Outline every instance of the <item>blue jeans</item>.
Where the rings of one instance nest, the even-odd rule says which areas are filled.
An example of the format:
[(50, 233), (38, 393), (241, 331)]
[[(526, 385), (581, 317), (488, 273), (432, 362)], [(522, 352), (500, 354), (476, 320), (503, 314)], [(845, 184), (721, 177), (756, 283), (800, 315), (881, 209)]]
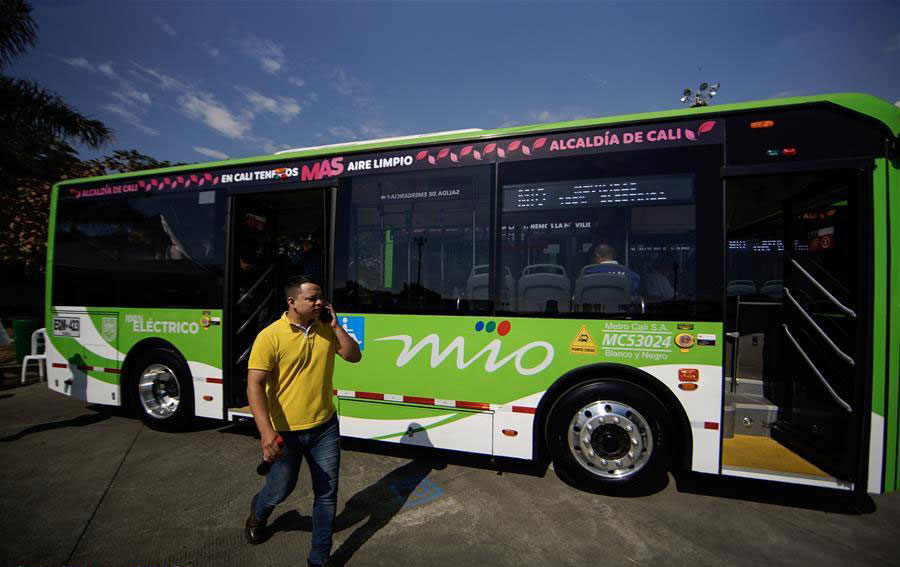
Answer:
[(255, 512), (258, 519), (267, 520), (276, 506), (288, 497), (296, 485), (303, 456), (307, 456), (314, 493), (314, 502), (312, 514), (312, 544), (308, 558), (310, 562), (321, 563), (329, 559), (332, 546), (332, 538), (337, 499), (340, 458), (340, 434), (336, 413), (328, 422), (307, 430), (279, 432), (283, 439), (282, 455), (272, 466), (266, 478), (266, 484), (258, 495)]

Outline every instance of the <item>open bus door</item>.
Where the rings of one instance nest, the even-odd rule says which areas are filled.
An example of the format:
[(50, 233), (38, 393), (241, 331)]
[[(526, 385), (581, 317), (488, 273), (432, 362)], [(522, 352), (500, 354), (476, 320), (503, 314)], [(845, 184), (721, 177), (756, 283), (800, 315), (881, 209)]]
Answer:
[(863, 415), (869, 414), (865, 410), (865, 353), (866, 287), (869, 271), (867, 240), (861, 230), (869, 224), (864, 221), (865, 198), (861, 198), (863, 172), (835, 171), (818, 174), (822, 177), (784, 205), (784, 316), (778, 363), (782, 373), (791, 378), (772, 433), (775, 440), (840, 479), (855, 480), (862, 449), (869, 447), (862, 437)]
[(865, 351), (868, 313), (867, 283), (870, 266), (866, 191), (870, 173), (864, 168), (728, 177), (726, 183), (728, 312), (725, 324), (733, 343), (726, 365), (727, 383), (725, 399), (726, 419), (733, 419), (733, 427), (726, 423), (722, 462), (723, 473), (814, 484), (863, 487), (862, 472), (868, 443), (864, 439), (868, 392)]
[[(246, 395), (247, 365), (253, 342), (259, 331), (279, 317), (285, 311), (284, 286), (290, 276), (304, 273), (322, 281), (326, 296), (329, 290), (330, 263), (327, 252), (330, 244), (330, 188), (238, 194), (230, 196), (230, 243), (229, 266), (230, 282), (225, 313), (224, 370), (226, 374), (228, 413), (229, 418), (250, 416)], [(323, 260), (317, 273), (307, 273), (302, 262), (304, 244), (311, 236)]]

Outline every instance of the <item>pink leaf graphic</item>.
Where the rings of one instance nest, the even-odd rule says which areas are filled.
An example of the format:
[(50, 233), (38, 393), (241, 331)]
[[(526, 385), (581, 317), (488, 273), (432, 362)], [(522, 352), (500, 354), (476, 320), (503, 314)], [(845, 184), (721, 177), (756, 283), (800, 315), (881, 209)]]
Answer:
[(516, 151), (520, 146), (521, 145), (521, 141), (517, 140), (513, 140), (509, 145), (507, 149), (510, 152)]
[(176, 178), (178, 183), (184, 183), (184, 179), (183, 176), (179, 176)]
[(532, 147), (536, 150), (544, 146), (547, 140), (547, 138), (540, 138), (536, 140), (535, 141)]
[(427, 151), (423, 150), (424, 151), (420, 151), (416, 156), (416, 161), (419, 161), (423, 159), (428, 155)]
[(473, 155), (477, 161), (482, 159), (481, 153), (479, 151), (475, 150), (473, 151)]
[(713, 129), (716, 123), (715, 121), (708, 121), (701, 124), (698, 129), (698, 133), (702, 134), (703, 133), (710, 131)]
[(531, 155), (531, 151), (527, 145), (522, 145), (522, 148), (521, 148), (524, 155), (530, 156)]
[(213, 178), (212, 184), (215, 185), (219, 182), (219, 176), (217, 176)]
[(457, 162), (459, 161), (458, 158), (457, 154), (456, 154), (452, 152), (450, 154), (450, 158), (452, 162)]
[(438, 159), (442, 159), (446, 157), (449, 153), (450, 152), (449, 148), (444, 148), (439, 151), (438, 155)]
[(192, 182), (191, 180), (187, 180), (185, 183), (185, 188), (191, 187), (190, 186)]
[(497, 148), (497, 153), (500, 158), (505, 158), (506, 156), (506, 152), (501, 148)]
[(199, 181), (198, 185), (201, 186), (205, 183), (206, 180), (203, 178), (202, 177)]
[(693, 132), (693, 131), (689, 129), (685, 129), (685, 134), (688, 140), (697, 140), (696, 136)]
[(485, 146), (484, 150), (484, 154), (487, 154), (493, 152), (497, 145), (496, 143), (490, 143)]
[(460, 156), (463, 157), (472, 152), (473, 146), (465, 146), (460, 152)]
[(434, 156), (428, 155), (427, 158), (429, 163), (433, 165), (436, 163), (436, 160)]

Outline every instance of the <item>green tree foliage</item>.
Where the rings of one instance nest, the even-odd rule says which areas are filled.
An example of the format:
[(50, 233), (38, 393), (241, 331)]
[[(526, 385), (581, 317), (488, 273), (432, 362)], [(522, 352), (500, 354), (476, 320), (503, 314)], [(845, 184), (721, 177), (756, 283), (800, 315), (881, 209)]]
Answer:
[(1, 0), (0, 5), (0, 71), (16, 57), (24, 53), (28, 46), (34, 45), (36, 34), (36, 26), (31, 18), (31, 7), (22, 0)]
[[(0, 193), (14, 190), (16, 180), (27, 177), (51, 179), (78, 159), (69, 142), (77, 141), (95, 149), (113, 140), (113, 132), (101, 122), (84, 116), (69, 106), (59, 97), (31, 81), (0, 74)], [(0, 71), (33, 45), (36, 38), (36, 26), (31, 16), (31, 7), (23, 0), (0, 0)]]

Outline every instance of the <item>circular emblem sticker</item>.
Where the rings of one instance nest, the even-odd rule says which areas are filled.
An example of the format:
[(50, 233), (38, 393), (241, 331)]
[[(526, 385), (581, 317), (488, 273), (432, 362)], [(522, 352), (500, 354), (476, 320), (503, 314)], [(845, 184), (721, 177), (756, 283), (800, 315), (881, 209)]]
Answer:
[(676, 344), (681, 348), (686, 349), (691, 348), (694, 344), (695, 341), (693, 335), (686, 333), (683, 333), (676, 335), (675, 340)]

